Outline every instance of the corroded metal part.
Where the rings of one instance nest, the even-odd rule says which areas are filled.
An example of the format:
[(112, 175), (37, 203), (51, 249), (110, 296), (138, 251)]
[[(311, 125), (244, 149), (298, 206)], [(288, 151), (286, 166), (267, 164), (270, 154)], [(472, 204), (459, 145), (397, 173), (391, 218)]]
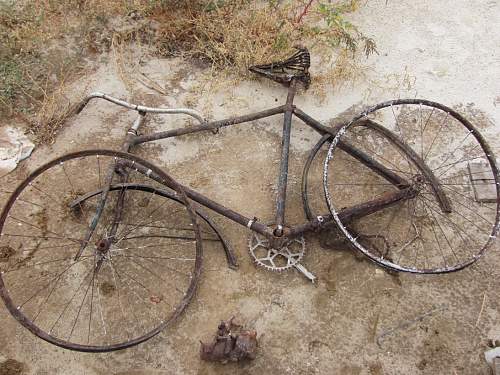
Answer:
[(211, 343), (207, 344), (200, 341), (200, 358), (205, 361), (225, 363), (232, 362), (237, 362), (245, 360), (252, 360), (256, 358), (258, 344), (256, 331), (245, 329), (240, 325), (234, 322), (235, 316), (226, 321), (221, 321), (214, 338)]
[(298, 51), (285, 60), (274, 62), (267, 64), (256, 65), (249, 67), (249, 70), (264, 77), (287, 86), (291, 85), (295, 81), (300, 81), (305, 85), (306, 89), (309, 87), (311, 79), (309, 72), (310, 64), (310, 55), (308, 49), (304, 47), (296, 47)]
[[(334, 221), (351, 243), (359, 250), (377, 264), (396, 271), (424, 274), (433, 274), (453, 272), (460, 270), (476, 262), (492, 244), (498, 233), (500, 225), (500, 212), (498, 208), (500, 200), (500, 180), (499, 171), (496, 160), (492, 151), (485, 139), (469, 121), (456, 111), (441, 104), (423, 99), (399, 99), (381, 103), (369, 108), (353, 118), (349, 123), (344, 124), (339, 128), (331, 141), (323, 167), (323, 187), (328, 207), (332, 215)], [(472, 136), (480, 147), (483, 156), (487, 161), (491, 169), (497, 196), (494, 222), (491, 222), (491, 230), (484, 245), (479, 244), (480, 248), (476, 250), (464, 260), (457, 259), (453, 264), (433, 267), (418, 267), (402, 266), (390, 259), (383, 256), (378, 256), (369, 251), (358, 239), (353, 231), (349, 229), (350, 218), (343, 216), (344, 209), (338, 209), (334, 206), (328, 185), (329, 165), (333, 158), (333, 152), (337, 147), (341, 148), (342, 137), (351, 126), (365, 126), (378, 132), (393, 145), (397, 147), (403, 154), (409, 158), (418, 169), (420, 173), (413, 177), (412, 183), (409, 188), (405, 188), (399, 192), (407, 191), (408, 195), (401, 199), (411, 199), (419, 195), (419, 187), (423, 182), (431, 186), (432, 192), (436, 199), (440, 210), (436, 211), (441, 215), (445, 215), (456, 210), (450, 202), (448, 196), (444, 191), (441, 184), (422, 158), (417, 154), (397, 136), (374, 121), (367, 118), (367, 115), (384, 108), (391, 108), (398, 105), (412, 105), (414, 104), (434, 108), (442, 111), (459, 122), (465, 129), (467, 136)], [(370, 213), (363, 210), (363, 214)], [(417, 232), (416, 237), (421, 236)]]
[[(120, 161), (127, 161), (135, 165), (139, 165), (155, 173), (158, 178), (174, 190), (178, 199), (186, 208), (192, 223), (192, 229), (196, 243), (195, 247), (196, 251), (194, 262), (194, 269), (185, 293), (173, 312), (158, 324), (143, 335), (116, 344), (104, 345), (88, 345), (76, 343), (55, 336), (43, 330), (20, 309), (14, 303), (10, 296), (3, 279), (3, 274), (0, 274), (0, 295), (11, 315), (21, 324), (35, 335), (46, 341), (66, 349), (85, 352), (105, 352), (128, 348), (143, 342), (158, 334), (177, 319), (184, 311), (194, 295), (201, 276), (202, 260), (202, 242), (200, 230), (196, 220), (196, 213), (181, 187), (176, 181), (156, 166), (136, 156), (122, 152), (107, 150), (86, 150), (65, 155), (41, 166), (28, 176), (14, 191), (6, 203), (0, 217), (0, 232), (2, 232), (10, 211), (19, 196), (24, 189), (31, 186), (31, 182), (44, 172), (53, 167), (72, 159), (76, 159), (88, 156), (108, 156)], [(105, 241), (98, 243), (98, 248), (105, 252), (109, 244)], [(110, 191), (109, 186), (106, 190)]]
[[(120, 184), (111, 184), (111, 179), (107, 178), (103, 187), (98, 190), (86, 193), (73, 201), (73, 206), (93, 196), (100, 195), (100, 201), (93, 222), (98, 222), (109, 192), (120, 189), (121, 193), (115, 207), (111, 241), (126, 203), (126, 190), (138, 190), (155, 193), (174, 200), (186, 206), (192, 221), (196, 242), (196, 256), (195, 271), (185, 295), (175, 311), (167, 320), (144, 335), (120, 344), (97, 346), (75, 344), (52, 336), (39, 328), (15, 307), (0, 276), (0, 293), (10, 313), (24, 326), (41, 338), (59, 346), (77, 351), (100, 352), (121, 349), (141, 343), (157, 334), (180, 315), (193, 297), (200, 278), (202, 258), (202, 239), (196, 217), (200, 217), (212, 227), (224, 246), (228, 263), (232, 268), (237, 266), (236, 259), (230, 245), (215, 224), (200, 208), (205, 207), (253, 231), (249, 246), (250, 252), (256, 263), (268, 269), (279, 271), (295, 267), (313, 282), (315, 278), (301, 263), (305, 248), (303, 234), (334, 226), (338, 227), (350, 242), (372, 260), (380, 265), (394, 270), (418, 273), (440, 273), (456, 271), (474, 263), (492, 243), (498, 232), (500, 215), (497, 204), (500, 200), (499, 183), (499, 173), (493, 153), (485, 140), (470, 123), (458, 113), (440, 104), (422, 99), (396, 100), (385, 102), (372, 107), (354, 118), (351, 122), (339, 124), (330, 128), (322, 124), (293, 105), (297, 82), (303, 83), (307, 89), (310, 82), (310, 56), (307, 48), (299, 47), (297, 52), (286, 60), (250, 67), (251, 71), (289, 87), (287, 100), (284, 105), (254, 113), (208, 122), (203, 115), (194, 110), (186, 108), (154, 108), (130, 103), (99, 92), (92, 93), (75, 108), (76, 113), (82, 111), (89, 101), (98, 98), (138, 112), (138, 116), (128, 131), (120, 152), (105, 150), (90, 150), (66, 155), (42, 166), (20, 184), (9, 199), (0, 217), (0, 233), (3, 227), (10, 209), (23, 189), (36, 177), (57, 163), (74, 158), (89, 155), (108, 155), (119, 159), (119, 163), (109, 168), (108, 177), (116, 173), (120, 178)], [(492, 169), (496, 192), (497, 207), (495, 221), (488, 241), (472, 259), (453, 267), (421, 270), (398, 266), (389, 259), (376, 257), (364, 248), (358, 237), (348, 226), (353, 221), (405, 201), (411, 200), (419, 195), (423, 183), (429, 181), (443, 214), (452, 212), (453, 206), (425, 161), (397, 136), (374, 121), (365, 118), (368, 113), (402, 103), (427, 105), (443, 110), (462, 123), (479, 142)], [(275, 225), (265, 225), (255, 218), (251, 219), (179, 183), (156, 166), (128, 153), (133, 146), (141, 143), (206, 131), (218, 132), (221, 128), (262, 119), (283, 113), (283, 126), (280, 169), (279, 173)], [(394, 191), (374, 199), (337, 210), (333, 206), (326, 182), (328, 175), (328, 164), (332, 158), (333, 150), (338, 147), (395, 187)], [(290, 140), (293, 114), (322, 136), (311, 152), (304, 168), (302, 183), (302, 198), (308, 222), (289, 227), (285, 222), (285, 208)], [(421, 172), (409, 180), (375, 160), (342, 137), (350, 126), (365, 126), (377, 131), (410, 158)], [(246, 342), (238, 343), (231, 334), (233, 323), (231, 319), (219, 326), (218, 339), (211, 345), (202, 345), (202, 356), (218, 360), (238, 360), (246, 357), (252, 358), (256, 344), (256, 333), (248, 333)], [(307, 178), (311, 164), (321, 147), (329, 141), (330, 145), (324, 166), (323, 181), (326, 199), (330, 213), (317, 216), (309, 206), (307, 195)], [(195, 119), (199, 124), (141, 136), (138, 132), (148, 114), (185, 114)], [(173, 190), (159, 189), (143, 184), (126, 183), (127, 169), (132, 169)], [(96, 249), (104, 260), (109, 249), (109, 238), (103, 238), (96, 243)], [(96, 225), (92, 224), (89, 228), (86, 238), (81, 241), (77, 259), (88, 244)], [(0, 250), (0, 263), (9, 258), (9, 248), (3, 246)], [(274, 263), (276, 256), (285, 259), (285, 264)], [(157, 303), (161, 300), (159, 296), (152, 296), (152, 302)], [(257, 255), (257, 249), (264, 249), (264, 256)], [(293, 245), (299, 249), (290, 250)]]
[[(204, 211), (199, 205), (195, 204), (194, 207), (196, 214), (200, 217), (213, 229), (223, 246), (228, 266), (233, 269), (238, 269), (238, 263), (233, 248), (230, 243), (223, 234), (221, 229)], [(171, 191), (164, 189), (159, 189), (146, 184), (130, 183), (121, 183), (117, 184), (110, 185), (110, 191), (123, 190), (138, 190), (153, 193), (176, 201), (180, 203), (182, 202), (175, 191)], [(83, 202), (90, 198), (102, 193), (102, 188), (85, 194), (81, 196), (69, 203), (70, 208), (76, 207)]]
[(195, 110), (187, 108), (157, 108), (144, 106), (130, 103), (120, 99), (111, 96), (101, 92), (93, 92), (86, 97), (75, 109), (75, 114), (79, 114), (92, 99), (98, 98), (103, 99), (120, 106), (143, 113), (168, 114), (184, 114), (190, 116), (194, 118), (200, 123), (204, 123), (205, 120), (202, 114)]
[(249, 240), (249, 250), (250, 254), (253, 259), (255, 264), (270, 271), (280, 272), (288, 270), (292, 268), (296, 269), (312, 282), (317, 278), (300, 263), (305, 254), (305, 240), (303, 236), (292, 238), (282, 242), (280, 246), (274, 246), (270, 240), (256, 233), (252, 233)]
[(249, 251), (255, 263), (259, 266), (271, 271), (281, 272), (292, 268), (302, 260), (305, 254), (305, 241), (303, 237), (301, 238), (290, 240), (280, 248), (276, 249), (270, 245), (269, 240), (255, 233), (252, 233), (249, 240)]

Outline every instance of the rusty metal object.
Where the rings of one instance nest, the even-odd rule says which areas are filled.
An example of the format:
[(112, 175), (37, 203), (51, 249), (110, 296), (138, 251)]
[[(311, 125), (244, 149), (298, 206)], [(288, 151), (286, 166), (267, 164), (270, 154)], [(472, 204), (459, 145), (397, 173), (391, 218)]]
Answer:
[(240, 124), (265, 118), (279, 114), (284, 113), (285, 109), (285, 106), (280, 106), (259, 112), (241, 116), (215, 121), (209, 122), (199, 125), (190, 126), (177, 129), (145, 135), (134, 136), (132, 144), (135, 145), (151, 141), (159, 140), (204, 131), (217, 131), (222, 128), (233, 125)]
[(282, 61), (273, 62), (268, 64), (256, 65), (249, 67), (249, 70), (255, 73), (282, 84), (289, 87), (294, 82), (299, 81), (303, 83), (306, 89), (309, 87), (311, 79), (309, 72), (310, 62), (310, 55), (308, 49), (297, 45), (297, 52), (287, 59)]
[[(496, 161), (490, 148), (485, 140), (472, 124), (457, 112), (441, 104), (421, 99), (401, 99), (381, 103), (364, 111), (349, 122), (337, 128), (329, 146), (323, 170), (323, 186), (327, 203), (336, 224), (355, 247), (379, 265), (398, 271), (426, 274), (454, 272), (462, 269), (476, 262), (492, 244), (498, 232), (499, 226), (500, 179)], [(423, 222), (425, 216), (428, 222), (424, 228), (428, 233), (425, 243), (422, 237), (423, 223), (418, 228), (412, 220), (409, 224), (406, 242), (394, 250), (399, 257), (387, 256), (371, 249), (357, 240), (358, 234), (350, 228), (351, 215), (347, 215), (344, 207), (335, 207), (329, 185), (329, 165), (337, 148), (362, 161), (345, 146), (346, 133), (354, 138), (361, 137), (356, 131), (359, 127), (372, 131), (396, 149), (408, 164), (411, 174), (407, 176), (408, 186), (391, 182), (394, 187), (400, 189), (401, 201), (414, 201), (413, 211), (408, 207), (409, 216), (415, 215), (416, 205), (420, 204), (420, 212), (416, 220)], [(469, 175), (467, 169), (461, 166), (471, 159), (483, 159), (490, 166), (492, 179), (491, 183), (497, 195), (495, 207), (473, 206), (474, 200), (456, 188), (468, 184), (464, 182), (449, 180)], [(437, 163), (432, 170), (427, 159), (437, 137), (442, 133), (445, 139), (453, 138), (453, 129), (463, 132), (450, 151), (440, 148), (433, 157)], [(422, 260), (417, 265), (418, 253), (404, 263), (400, 262), (401, 254), (415, 243), (420, 244)], [(398, 135), (367, 116), (372, 115), (375, 119), (384, 118), (384, 113), (378, 113), (384, 109), (391, 114)], [(428, 138), (428, 144), (424, 147), (424, 133), (432, 115), (438, 117), (435, 113), (439, 114), (439, 121), (435, 120), (435, 133)], [(403, 140), (406, 131), (419, 134), (418, 153)], [(394, 107), (400, 107), (402, 119), (411, 118), (404, 133), (401, 129), (400, 119), (394, 113)], [(325, 135), (311, 155), (311, 160), (318, 153), (319, 148), (329, 140)], [(370, 208), (359, 206), (363, 217), (370, 214)], [(387, 181), (391, 180), (375, 168), (369, 168)], [(446, 173), (455, 166), (459, 172), (447, 177)], [(462, 156), (451, 156), (463, 145)], [(405, 110), (406, 106), (415, 106), (415, 114), (409, 110)], [(307, 183), (303, 183), (303, 195), (307, 193)], [(444, 228), (438, 219), (445, 222), (450, 229)], [(426, 254), (432, 250), (434, 255), (431, 260)], [(398, 167), (393, 164), (390, 168), (399, 173)], [(489, 211), (486, 219), (480, 209)], [(304, 172), (309, 173), (310, 160)], [(383, 205), (376, 204), (374, 213)], [(393, 195), (390, 200), (397, 201), (397, 196)], [(457, 243), (461, 250), (459, 254), (456, 250)], [(472, 219), (467, 217), (464, 212), (468, 215), (475, 215)], [(306, 208), (311, 216), (313, 216), (311, 209)], [(308, 206), (307, 196), (303, 201)], [(454, 127), (446, 121), (453, 121)], [(469, 138), (469, 143), (463, 144)]]
[(295, 81), (292, 81), (289, 88), (286, 103), (286, 110), (284, 114), (284, 118), (282, 134), (281, 159), (279, 176), (278, 179), (278, 186), (275, 221), (276, 228), (273, 232), (274, 236), (281, 237), (283, 234), (283, 228), (285, 217), (285, 208), (288, 173), (289, 152), (291, 132), (291, 124), (293, 109), (292, 105), (296, 90), (296, 86)]
[[(7, 220), (15, 220), (15, 215), (12, 215), (13, 207), (19, 202), (28, 202), (23, 199), (18, 199), (25, 190), (35, 186), (34, 181), (52, 168), (59, 168), (71, 160), (83, 160), (87, 157), (92, 157), (101, 156), (101, 161), (104, 156), (116, 160), (129, 162), (155, 173), (158, 178), (169, 185), (175, 191), (175, 199), (184, 207), (191, 224), (189, 229), (192, 237), (189, 243), (193, 243), (194, 259), (192, 259), (192, 271), (183, 290), (175, 288), (182, 293), (175, 296), (177, 305), (173, 307), (171, 313), (167, 312), (161, 317), (152, 316), (153, 326), (136, 328), (138, 335), (134, 337), (126, 336), (117, 339), (104, 336), (104, 341), (95, 344), (84, 341), (74, 341), (70, 338), (78, 318), (71, 318), (75, 323), (70, 323), (68, 328), (74, 327), (63, 336), (40, 324), (30, 310), (25, 310), (19, 300), (14, 301), (13, 296), (14, 290), (6, 285), (6, 277), (12, 272), (24, 270), (24, 264), (20, 267), (2, 268), (0, 276), (0, 295), (11, 315), (20, 323), (34, 334), (46, 341), (67, 349), (86, 352), (104, 352), (127, 348), (145, 341), (156, 335), (174, 322), (184, 311), (194, 296), (201, 275), (202, 259), (202, 239), (199, 227), (196, 220), (196, 214), (194, 209), (179, 185), (169, 176), (156, 166), (136, 156), (121, 152), (106, 150), (87, 150), (65, 155), (42, 166), (29, 175), (15, 190), (7, 202), (0, 217), (0, 228), (1, 238), (5, 241), (12, 235), (5, 231)], [(88, 280), (86, 297), (92, 293), (88, 290), (102, 289), (102, 295), (119, 296), (120, 292), (114, 284), (112, 288), (106, 287), (104, 282), (100, 288), (95, 288), (90, 282), (103, 266), (110, 251), (110, 238), (102, 237), (95, 244), (95, 252), (93, 256), (86, 255), (85, 259), (94, 259), (94, 267), (90, 266), (87, 275), (94, 274), (92, 278), (85, 276), (80, 283)], [(49, 284), (32, 286), (39, 293), (45, 289), (52, 290), (59, 280), (60, 275), (54, 279), (49, 279)], [(38, 234), (40, 239), (58, 238), (59, 233), (49, 230), (47, 234)], [(153, 304), (159, 304), (162, 300), (162, 296), (150, 293), (149, 301)], [(53, 264), (41, 259), (31, 265), (35, 270), (45, 264)], [(77, 235), (73, 234), (63, 240), (72, 241), (74, 246), (86, 241), (70, 237)], [(108, 314), (108, 319), (123, 321), (121, 314)], [(75, 261), (69, 256), (70, 265), (80, 263), (84, 258)], [(66, 310), (62, 304), (60, 318)], [(109, 193), (113, 191), (109, 185), (105, 190)], [(27, 228), (33, 228), (34, 225), (26, 222)], [(108, 323), (104, 332), (111, 330)], [(86, 300), (82, 297), (81, 307)], [(64, 217), (60, 217), (60, 222), (64, 221)], [(88, 323), (90, 328), (90, 317)], [(37, 230), (36, 225), (33, 230)], [(99, 314), (95, 312), (94, 316)]]
[(215, 336), (212, 342), (207, 344), (200, 341), (200, 358), (205, 361), (214, 362), (219, 362), (224, 364), (230, 362), (237, 362), (247, 360), (252, 360), (256, 358), (258, 344), (256, 331), (244, 329), (241, 325), (234, 323), (234, 316), (226, 321), (222, 321), (219, 325)]
[[(115, 98), (109, 95), (99, 92), (93, 92), (80, 102), (80, 104), (76, 106), (74, 110), (75, 114), (79, 114), (86, 106), (93, 99), (100, 98), (108, 101), (131, 110), (134, 110), (142, 114), (142, 118), (146, 113), (165, 114), (184, 114), (190, 116), (194, 118), (201, 123), (205, 121), (202, 115), (198, 112), (192, 109), (184, 108), (177, 108), (173, 109), (169, 108), (156, 108), (150, 107), (134, 104), (129, 103), (123, 100)], [(136, 131), (141, 123), (137, 123), (134, 127)]]
[(256, 265), (264, 268), (270, 271), (280, 272), (295, 268), (300, 272), (308, 279), (314, 283), (317, 277), (309, 271), (300, 263), (305, 253), (305, 240), (303, 236), (290, 236), (288, 228), (284, 228), (286, 241), (281, 240), (283, 237), (278, 238), (282, 241), (272, 241), (254, 232), (251, 234), (248, 245), (250, 254)]
[[(204, 220), (214, 231), (223, 246), (228, 266), (233, 269), (238, 269), (238, 262), (233, 248), (223, 235), (220, 228), (204, 211), (200, 205), (193, 203), (196, 214)], [(138, 190), (147, 192), (174, 200), (180, 203), (182, 202), (175, 192), (164, 189), (159, 189), (146, 184), (130, 183), (120, 183), (110, 185), (110, 191), (123, 190)], [(69, 203), (70, 208), (77, 207), (82, 203), (91, 198), (102, 193), (102, 189), (86, 193)]]

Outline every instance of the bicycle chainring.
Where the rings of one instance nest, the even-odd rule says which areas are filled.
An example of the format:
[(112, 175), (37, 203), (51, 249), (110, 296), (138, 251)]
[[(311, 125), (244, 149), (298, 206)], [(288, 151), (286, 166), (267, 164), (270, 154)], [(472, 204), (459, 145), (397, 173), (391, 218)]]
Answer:
[(305, 241), (304, 237), (295, 238), (288, 241), (279, 249), (269, 248), (269, 240), (263, 236), (256, 233), (252, 233), (249, 240), (249, 251), (255, 263), (259, 266), (266, 268), (267, 270), (281, 272), (297, 266), (303, 258), (305, 253)]

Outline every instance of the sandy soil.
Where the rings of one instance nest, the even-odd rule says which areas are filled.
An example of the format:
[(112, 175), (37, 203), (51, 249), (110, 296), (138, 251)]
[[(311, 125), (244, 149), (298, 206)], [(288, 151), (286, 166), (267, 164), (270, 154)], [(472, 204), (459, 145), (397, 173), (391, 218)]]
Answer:
[[(499, 302), (495, 292), (499, 289), (497, 244), (475, 265), (465, 271), (444, 276), (391, 275), (348, 251), (329, 251), (321, 248), (315, 238), (307, 238), (307, 254), (303, 263), (320, 278), (313, 286), (296, 271), (276, 274), (254, 267), (247, 253), (248, 230), (219, 217), (215, 217), (236, 250), (240, 264), (239, 271), (227, 269), (221, 248), (214, 244), (206, 246), (203, 278), (195, 300), (177, 324), (146, 343), (124, 351), (106, 354), (83, 354), (60, 349), (36, 338), (12, 319), (4, 307), (0, 307), (0, 374), (113, 374), (117, 375), (168, 374), (257, 374), (280, 373), (303, 374), (490, 374), (483, 357), (489, 339), (500, 338)], [(483, 129), (495, 151), (500, 153), (500, 141), (497, 135), (500, 123), (499, 58), (495, 52), (500, 42), (500, 1), (395, 1), (375, 0), (356, 14), (356, 23), (377, 41), (380, 55), (371, 58), (365, 81), (330, 93), (321, 101), (310, 92), (297, 96), (296, 104), (318, 119), (327, 122), (349, 108), (356, 108), (396, 97), (423, 97), (456, 107)], [(165, 168), (181, 181), (251, 217), (256, 215), (263, 221), (269, 220), (274, 204), (273, 194), (278, 166), (281, 123), (276, 117), (248, 125), (223, 130), (217, 135), (200, 134), (140, 147), (137, 152)], [(206, 73), (202, 68), (177, 60), (160, 60), (143, 55), (135, 69), (161, 84), (169, 94), (164, 96), (136, 82), (125, 86), (111, 56), (100, 57), (94, 72), (75, 84), (75, 90), (99, 91), (150, 105), (181, 106), (190, 105), (216, 118), (263, 109), (283, 100), (285, 92), (280, 86), (263, 82), (243, 82), (219, 92), (213, 98), (201, 97), (199, 83)], [(3, 184), (10, 185), (38, 165), (66, 152), (90, 147), (117, 148), (128, 126), (134, 120), (133, 113), (96, 100), (69, 123), (52, 146), (39, 148)], [(222, 365), (201, 362), (198, 357), (199, 339), (208, 340), (219, 320), (237, 315), (260, 335), (259, 356), (251, 363)], [(300, 173), (308, 151), (319, 137), (294, 121), (287, 214), (291, 222), (303, 220), (300, 198)], [(151, 120), (144, 128), (146, 132), (173, 127), (186, 122), (182, 117)], [(312, 74), (320, 70), (313, 60)]]

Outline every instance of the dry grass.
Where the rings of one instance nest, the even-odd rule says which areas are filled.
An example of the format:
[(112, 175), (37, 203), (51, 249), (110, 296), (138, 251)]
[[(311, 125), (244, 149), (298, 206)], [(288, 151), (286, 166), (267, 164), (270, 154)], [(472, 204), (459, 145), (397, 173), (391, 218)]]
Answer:
[(289, 55), (294, 45), (305, 45), (323, 58), (331, 59), (334, 51), (346, 51), (352, 59), (360, 47), (368, 55), (377, 51), (374, 42), (365, 36), (353, 25), (344, 19), (345, 15), (356, 10), (358, 6), (358, 0), (337, 1), (327, 6), (320, 1), (314, 1), (307, 8), (308, 1), (266, 1), (262, 2), (238, 1), (212, 1), (192, 0), (183, 2), (182, 6), (164, 6), (151, 17), (158, 22), (158, 40), (166, 47), (160, 52), (173, 54), (180, 52), (207, 61), (217, 70), (232, 69), (236, 74), (245, 75), (249, 65), (279, 59)]
[(330, 2), (315, 0), (151, 0), (147, 1), (133, 0), (10, 0), (0, 2), (0, 71), (0, 114), (24, 119), (37, 141), (44, 143), (52, 141), (69, 113), (71, 105), (64, 94), (66, 85), (86, 67), (85, 58), (134, 43), (148, 46), (149, 50), (163, 56), (179, 55), (202, 60), (211, 66), (214, 72), (230, 73), (246, 78), (248, 65), (284, 58), (296, 44), (306, 45), (332, 67), (320, 77), (323, 82), (341, 82), (352, 79), (358, 71), (354, 56), (376, 52), (374, 42), (365, 36), (344, 17), (357, 9), (359, 0), (341, 0)]
[[(63, 81), (58, 87), (49, 93), (45, 93), (39, 102), (39, 106), (36, 112), (33, 116), (23, 118), (27, 123), (29, 127), (29, 132), (33, 134), (37, 143), (48, 144), (53, 143), (58, 132), (64, 125), (68, 118), (74, 114), (77, 106), (78, 100), (71, 102), (66, 95), (66, 87)], [(83, 99), (83, 93), (79, 100)]]
[(112, 16), (127, 11), (119, 2), (102, 2), (96, 1), (92, 3), (81, 0), (67, 0), (63, 1), (39, 0), (9, 1), (0, 1), (0, 79), (0, 114), (5, 119), (14, 117), (24, 122), (37, 143), (51, 143), (71, 111), (72, 105), (66, 95), (66, 85), (81, 73), (86, 66), (85, 59), (88, 55), (108, 49), (110, 43), (103, 34)]

